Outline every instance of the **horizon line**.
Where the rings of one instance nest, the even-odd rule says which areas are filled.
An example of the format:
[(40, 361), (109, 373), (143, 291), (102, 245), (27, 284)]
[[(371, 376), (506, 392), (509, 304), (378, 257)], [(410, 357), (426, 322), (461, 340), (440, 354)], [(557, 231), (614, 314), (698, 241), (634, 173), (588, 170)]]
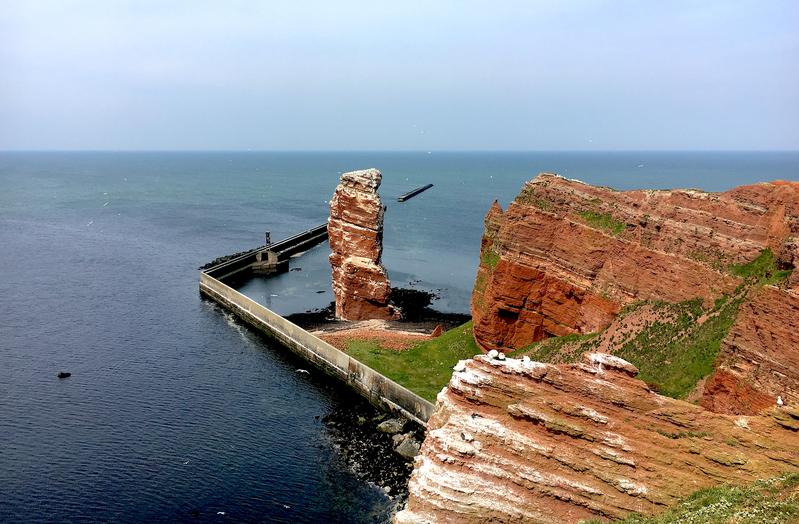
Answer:
[(424, 154), (445, 153), (799, 153), (799, 149), (432, 149), (428, 150), (424, 149), (256, 149), (248, 148), (246, 149), (0, 149), (0, 153), (307, 153), (420, 153)]

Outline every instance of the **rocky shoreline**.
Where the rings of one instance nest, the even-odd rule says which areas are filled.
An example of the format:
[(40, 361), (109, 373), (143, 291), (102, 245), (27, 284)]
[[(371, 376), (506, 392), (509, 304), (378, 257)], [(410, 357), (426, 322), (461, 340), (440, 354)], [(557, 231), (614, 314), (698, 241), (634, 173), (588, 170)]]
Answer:
[(356, 476), (382, 489), (393, 502), (396, 511), (404, 507), (408, 494), (408, 480), (413, 469), (413, 458), (417, 454), (424, 436), (424, 429), (411, 421), (406, 421), (386, 413), (382, 413), (359, 399), (355, 399), (351, 406), (338, 408), (326, 415), (322, 420), (329, 438), (339, 458)]

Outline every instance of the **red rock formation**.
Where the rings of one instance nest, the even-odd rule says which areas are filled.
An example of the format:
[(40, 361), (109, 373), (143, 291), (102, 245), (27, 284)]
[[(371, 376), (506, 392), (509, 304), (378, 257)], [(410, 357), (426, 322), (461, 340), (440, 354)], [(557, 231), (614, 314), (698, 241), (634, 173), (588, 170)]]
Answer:
[(775, 397), (780, 396), (788, 405), (799, 406), (799, 293), (770, 286), (752, 290), (748, 299), (741, 307), (735, 322), (721, 345), (720, 353), (715, 364), (716, 370), (705, 382), (701, 405), (716, 412), (740, 414), (753, 414), (774, 403)]
[(785, 264), (793, 264), (798, 252), (790, 237), (799, 237), (799, 182), (778, 182), (746, 186), (724, 193), (707, 193), (695, 190), (652, 191), (646, 190), (621, 192), (543, 173), (527, 185), (505, 212), (495, 203), (486, 217), (480, 264), (472, 299), (475, 338), (483, 349), (519, 348), (547, 337), (599, 331), (608, 325), (623, 306), (637, 300), (662, 300), (674, 302), (700, 297), (710, 304), (715, 297), (733, 290), (741, 281), (723, 270), (731, 264), (745, 263), (757, 257), (764, 248), (771, 248)]
[(695, 490), (725, 482), (742, 484), (799, 470), (799, 409), (774, 407), (760, 416), (730, 416), (711, 413), (698, 406), (656, 394), (635, 377), (637, 370), (629, 363), (607, 354), (587, 354), (582, 364), (552, 365), (515, 359), (495, 360), (483, 355), (458, 365), (449, 385), (439, 395), (435, 411), (428, 423), (428, 432), (410, 480), (407, 508), (396, 516), (397, 523), (446, 522), (491, 522), (574, 523), (584, 519), (617, 519), (633, 511), (654, 515)]
[(328, 221), (329, 242), (332, 252), (329, 258), (332, 268), (332, 280), (336, 306), (336, 317), (347, 320), (388, 319), (397, 317), (394, 309), (388, 304), (391, 290), (387, 274), (381, 263), (384, 207), (377, 192), (381, 182), (381, 174), (376, 168), (343, 174), (330, 203), (330, 217)]

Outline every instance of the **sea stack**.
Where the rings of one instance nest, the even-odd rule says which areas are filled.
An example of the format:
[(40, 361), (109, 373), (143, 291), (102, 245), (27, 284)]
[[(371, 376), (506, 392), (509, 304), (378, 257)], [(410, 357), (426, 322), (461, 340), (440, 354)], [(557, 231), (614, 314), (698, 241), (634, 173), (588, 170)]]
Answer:
[(332, 283), (335, 300), (336, 317), (343, 320), (389, 319), (397, 317), (397, 312), (389, 303), (391, 289), (387, 274), (381, 263), (384, 214), (385, 210), (377, 191), (381, 183), (381, 173), (376, 168), (343, 173), (330, 202), (330, 216), (328, 222), (329, 241), (332, 252), (329, 258), (332, 269)]

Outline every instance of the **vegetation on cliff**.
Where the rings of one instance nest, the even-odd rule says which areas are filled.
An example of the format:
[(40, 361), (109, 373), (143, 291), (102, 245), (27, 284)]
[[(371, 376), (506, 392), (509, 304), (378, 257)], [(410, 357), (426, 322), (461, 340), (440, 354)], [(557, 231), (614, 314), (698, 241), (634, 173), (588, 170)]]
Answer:
[[(614, 329), (601, 334), (570, 335), (548, 339), (528, 346), (513, 355), (528, 355), (531, 359), (551, 363), (575, 362), (584, 352), (595, 351), (604, 344), (604, 349), (632, 363), (639, 368), (639, 377), (660, 393), (675, 398), (686, 398), (694, 389), (697, 383), (712, 372), (722, 341), (727, 335), (749, 290), (754, 287), (782, 282), (790, 275), (790, 271), (777, 269), (775, 254), (767, 249), (749, 263), (730, 267), (730, 272), (745, 281), (732, 295), (719, 297), (712, 306), (705, 307), (700, 299), (671, 303), (660, 301), (641, 301), (625, 308), (614, 323)], [(646, 308), (646, 314), (640, 313)]]
[(777, 258), (770, 249), (766, 249), (761, 252), (759, 256), (747, 264), (736, 265), (730, 266), (730, 272), (735, 275), (742, 278), (748, 283), (758, 285), (764, 285), (769, 284), (776, 285), (786, 280), (790, 275), (793, 270), (779, 270), (777, 263)]
[(428, 400), (435, 402), (436, 395), (450, 381), (453, 366), (460, 360), (470, 358), (481, 352), (474, 340), (471, 321), (445, 332), (440, 337), (427, 340), (407, 350), (400, 351), (381, 347), (378, 341), (353, 339), (347, 342), (346, 352), (355, 358)]
[(725, 524), (733, 522), (737, 524), (761, 524), (799, 521), (799, 474), (794, 473), (771, 479), (757, 482), (747, 487), (721, 486), (699, 490), (674, 507), (659, 516), (632, 515), (618, 522), (625, 524)]
[(608, 231), (614, 235), (620, 234), (625, 228), (625, 223), (617, 220), (609, 213), (603, 213), (592, 211), (584, 211), (577, 214), (589, 225), (597, 229)]

